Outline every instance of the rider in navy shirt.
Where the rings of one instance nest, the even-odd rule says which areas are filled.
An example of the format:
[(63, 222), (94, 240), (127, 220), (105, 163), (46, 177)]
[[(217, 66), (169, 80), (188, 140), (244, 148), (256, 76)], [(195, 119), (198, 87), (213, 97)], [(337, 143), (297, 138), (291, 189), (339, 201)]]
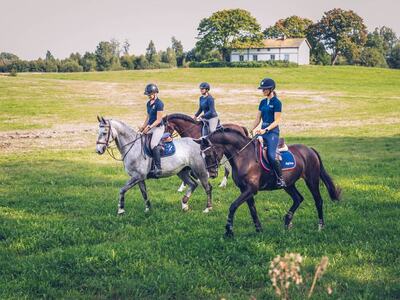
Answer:
[[(214, 98), (209, 94), (210, 86), (207, 82), (202, 82), (199, 87), (201, 94), (199, 101), (199, 109), (195, 114), (193, 118), (197, 120), (202, 120), (207, 123), (208, 131), (207, 128), (203, 128), (202, 133), (203, 136), (215, 131), (219, 121), (217, 111), (216, 113)], [(203, 112), (203, 116), (199, 117), (202, 112)]]
[(153, 153), (154, 164), (154, 168), (153, 172), (155, 177), (159, 177), (162, 173), (161, 164), (161, 154), (162, 148), (159, 143), (164, 133), (165, 129), (163, 122), (163, 115), (164, 105), (162, 101), (158, 98), (158, 87), (154, 84), (148, 84), (145, 89), (144, 94), (148, 96), (148, 101), (146, 105), (147, 112), (147, 116), (143, 125), (140, 130), (143, 134), (152, 133), (150, 147)]
[(267, 145), (267, 154), (268, 160), (275, 173), (277, 180), (276, 186), (281, 188), (286, 187), (286, 185), (282, 177), (282, 171), (280, 163), (276, 158), (276, 153), (279, 140), (279, 124), (281, 120), (282, 104), (280, 100), (278, 99), (274, 90), (276, 86), (274, 80), (267, 78), (262, 80), (258, 89), (262, 89), (263, 93), (267, 97), (260, 102), (256, 119), (254, 123), (253, 130), (258, 126), (262, 119), (262, 124), (261, 128), (255, 132), (263, 137), (264, 145)]

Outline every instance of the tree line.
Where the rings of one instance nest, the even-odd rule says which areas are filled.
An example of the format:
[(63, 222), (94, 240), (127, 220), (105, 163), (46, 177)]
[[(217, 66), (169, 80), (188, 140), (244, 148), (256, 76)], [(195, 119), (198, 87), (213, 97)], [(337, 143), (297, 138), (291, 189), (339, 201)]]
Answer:
[(169, 68), (174, 67), (200, 66), (204, 63), (215, 63), (224, 66), (229, 66), (231, 49), (254, 47), (263, 47), (262, 41), (267, 38), (279, 38), (284, 36), (288, 38), (307, 38), (311, 46), (311, 64), (345, 64), (375, 67), (383, 67), (400, 68), (400, 42), (395, 32), (390, 28), (383, 26), (369, 33), (362, 18), (350, 10), (344, 10), (336, 8), (325, 12), (321, 19), (315, 23), (309, 19), (296, 16), (278, 20), (275, 24), (262, 30), (260, 24), (248, 11), (241, 9), (233, 9), (217, 11), (210, 16), (201, 20), (198, 26), (197, 42), (194, 48), (185, 52), (182, 43), (174, 37), (171, 38), (171, 46), (163, 51), (157, 51), (154, 42), (150, 41), (145, 54), (136, 56), (129, 53), (130, 43), (126, 39), (122, 44), (114, 39), (110, 41), (101, 41), (94, 52), (78, 53), (72, 53), (67, 59), (56, 59), (48, 50), (44, 58), (29, 61), (20, 59), (14, 54), (4, 52), (0, 53), (0, 72), (80, 72), (118, 70), (149, 69)]

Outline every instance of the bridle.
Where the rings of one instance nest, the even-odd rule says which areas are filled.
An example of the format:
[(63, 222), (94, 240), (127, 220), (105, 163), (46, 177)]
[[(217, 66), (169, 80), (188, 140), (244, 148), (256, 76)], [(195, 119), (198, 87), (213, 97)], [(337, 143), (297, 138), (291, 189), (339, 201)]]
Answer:
[(229, 157), (230, 158), (227, 157), (224, 162), (219, 162), (216, 157), (216, 154), (215, 145), (207, 138), (209, 145), (207, 148), (201, 150), (201, 152), (205, 155), (206, 155), (205, 152), (206, 151), (211, 149), (213, 152), (214, 161), (216, 161), (211, 165), (207, 165), (207, 161), (206, 164), (207, 171), (208, 170), (216, 166), (217, 168), (221, 165), (226, 163), (226, 162), (231, 160), (233, 158), (238, 155), (255, 140), (260, 136), (256, 135), (251, 139), (251, 140), (238, 151), (234, 154)]
[(217, 153), (215, 149), (215, 147), (208, 139), (208, 143), (211, 145), (204, 149), (201, 149), (201, 153), (205, 156), (207, 156), (205, 152), (209, 151), (208, 150), (212, 151), (212, 156), (214, 160), (214, 162), (210, 165), (207, 164), (207, 160), (205, 160), (206, 168), (208, 172), (213, 168), (216, 167), (216, 172), (218, 172), (218, 168), (220, 164), (219, 160), (217, 158)]
[[(173, 126), (174, 127), (174, 131), (172, 135), (173, 138), (175, 138), (178, 136), (177, 134), (179, 134), (179, 136), (181, 136), (185, 133), (189, 131), (194, 128), (194, 127), (200, 125), (198, 124), (192, 124), (192, 125), (188, 127), (179, 133), (175, 128), (175, 126)], [(168, 127), (169, 122), (168, 117), (169, 117), (168, 114), (165, 118), (165, 125), (167, 129)], [(172, 125), (171, 127), (172, 129)]]
[(111, 148), (111, 143), (115, 141), (115, 137), (110, 141), (111, 134), (112, 130), (110, 121), (109, 120), (105, 120), (106, 123), (104, 124), (99, 125), (99, 127), (104, 128), (108, 128), (107, 137), (105, 141), (103, 142), (98, 140), (96, 141), (96, 145), (100, 144), (101, 145), (106, 145), (106, 149), (108, 154), (115, 160), (119, 161), (123, 161), (134, 145), (136, 141), (142, 137), (142, 134), (139, 133), (137, 137), (132, 141), (127, 143), (127, 144), (120, 146), (121, 151), (125, 146), (131, 145), (127, 152), (125, 153), (121, 159), (116, 158), (114, 154), (114, 148)]

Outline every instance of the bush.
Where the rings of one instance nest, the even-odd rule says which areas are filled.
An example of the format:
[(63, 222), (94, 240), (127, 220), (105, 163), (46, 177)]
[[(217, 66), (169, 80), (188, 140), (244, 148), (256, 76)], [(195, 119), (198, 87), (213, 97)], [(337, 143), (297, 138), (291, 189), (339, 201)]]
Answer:
[(285, 61), (254, 61), (234, 62), (216, 61), (212, 61), (210, 62), (191, 62), (189, 63), (189, 67), (196, 68), (218, 68), (222, 67), (243, 68), (251, 68), (272, 67), (296, 67), (299, 65), (296, 63)]
[(81, 72), (83, 71), (83, 67), (79, 65), (76, 61), (72, 60), (66, 60), (68, 61), (63, 61), (60, 66), (59, 72)]
[(17, 75), (17, 70), (14, 68), (10, 70), (9, 76), (16, 77)]

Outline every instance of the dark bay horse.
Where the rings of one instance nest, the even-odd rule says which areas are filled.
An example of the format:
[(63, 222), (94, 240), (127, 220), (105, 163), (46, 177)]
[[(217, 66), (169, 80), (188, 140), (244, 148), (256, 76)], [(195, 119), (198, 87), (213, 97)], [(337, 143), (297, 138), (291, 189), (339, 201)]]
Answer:
[[(240, 188), (241, 194), (230, 206), (226, 227), (226, 236), (233, 236), (233, 223), (234, 215), (238, 207), (245, 202), (247, 202), (257, 232), (262, 230), (255, 206), (254, 197), (259, 190), (271, 190), (275, 189), (275, 175), (271, 172), (267, 172), (263, 170), (256, 155), (258, 142), (242, 135), (239, 131), (229, 128), (223, 130), (218, 130), (207, 136), (194, 141), (200, 144), (203, 152), (206, 157), (211, 157), (217, 153), (224, 153), (229, 160), (232, 167), (232, 176), (235, 183)], [(295, 168), (287, 171), (283, 170), (283, 176), (287, 186), (284, 190), (290, 195), (293, 200), (293, 204), (284, 218), (284, 224), (287, 229), (291, 226), (294, 213), (304, 199), (295, 186), (296, 181), (303, 177), (314, 198), (319, 220), (319, 229), (322, 229), (324, 225), (323, 210), (323, 200), (320, 193), (319, 186), (321, 178), (326, 187), (332, 200), (340, 200), (341, 189), (335, 185), (332, 179), (325, 169), (322, 162), (321, 158), (316, 150), (301, 144), (289, 145), (289, 149), (294, 155), (296, 160), (296, 164)], [(212, 158), (205, 161), (212, 161)]]
[[(203, 122), (195, 120), (191, 117), (187, 115), (179, 113), (175, 113), (167, 115), (163, 118), (165, 126), (167, 132), (173, 133), (175, 131), (182, 137), (190, 137), (196, 139), (200, 138), (202, 135), (202, 130)], [(230, 128), (238, 130), (244, 136), (248, 137), (248, 131), (246, 127), (230, 123), (226, 124), (222, 124), (222, 128)], [(230, 172), (228, 166), (225, 166), (225, 172), (224, 177), (219, 187), (225, 187), (227, 182), (228, 177)], [(219, 161), (222, 159), (223, 153), (214, 158)], [(211, 174), (218, 170), (214, 167), (213, 170), (208, 170)], [(217, 177), (217, 173), (212, 175)]]

